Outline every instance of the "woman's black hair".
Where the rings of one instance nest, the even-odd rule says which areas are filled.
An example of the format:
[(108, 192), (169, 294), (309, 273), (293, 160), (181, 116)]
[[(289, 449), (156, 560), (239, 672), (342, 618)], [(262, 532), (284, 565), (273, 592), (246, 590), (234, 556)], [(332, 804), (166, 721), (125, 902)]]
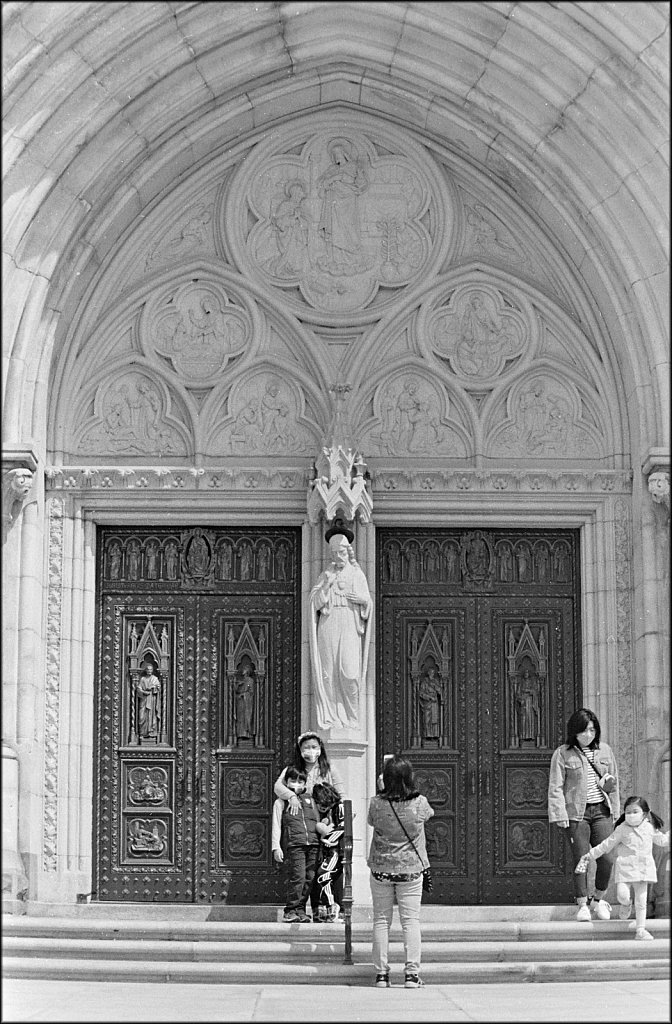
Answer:
[(664, 822), (655, 812), (651, 811), (648, 803), (646, 799), (636, 795), (627, 798), (624, 804), (624, 811), (616, 821), (615, 826), (619, 825), (625, 821), (625, 812), (631, 805), (638, 805), (644, 813), (645, 817), (648, 816), (655, 829), (659, 831), (664, 827)]
[(577, 735), (585, 730), (590, 723), (594, 724), (595, 730), (595, 736), (592, 742), (588, 745), (588, 749), (594, 750), (599, 748), (601, 732), (599, 721), (594, 712), (586, 708), (581, 708), (573, 712), (567, 723), (567, 728), (566, 743), (568, 747), (574, 747), (581, 748), (577, 740)]
[(383, 769), (383, 792), (378, 795), (389, 801), (406, 801), (417, 797), (419, 793), (415, 786), (413, 765), (408, 759), (400, 755), (395, 755), (386, 760)]
[(323, 777), (329, 773), (330, 769), (330, 765), (324, 743), (321, 737), (316, 733), (311, 730), (300, 735), (296, 743), (294, 753), (294, 764), (297, 769), (301, 771), (305, 771), (305, 763), (301, 753), (300, 747), (306, 740), (313, 739), (317, 740), (320, 745), (320, 753), (318, 757), (319, 774)]

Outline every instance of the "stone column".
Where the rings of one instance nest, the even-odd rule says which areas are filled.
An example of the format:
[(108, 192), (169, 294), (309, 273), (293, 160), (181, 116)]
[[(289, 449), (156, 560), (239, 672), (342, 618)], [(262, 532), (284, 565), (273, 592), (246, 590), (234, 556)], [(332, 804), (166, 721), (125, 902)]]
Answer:
[(641, 765), (640, 778), (651, 804), (665, 820), (669, 820), (671, 806), (669, 771), (669, 692), (670, 670), (669, 660), (670, 584), (669, 568), (670, 550), (670, 492), (669, 458), (658, 451), (650, 455), (643, 467), (648, 489), (642, 494), (642, 555), (644, 579), (642, 585), (642, 617), (647, 634), (641, 637), (640, 643), (645, 644), (646, 666), (641, 676), (644, 686), (643, 693), (647, 727), (647, 747), (645, 763)]
[[(36, 596), (34, 563), (40, 548), (35, 543), (37, 508), (34, 502), (24, 511), (33, 491), (37, 459), (31, 450), (4, 451), (2, 461), (3, 483), (2, 594), (3, 612), (2, 669), (2, 816), (3, 820), (2, 881), (2, 912), (23, 913), (28, 892), (28, 870), (19, 850), (28, 849), (29, 837), (20, 831), (20, 820), (28, 821), (27, 814), (20, 819), (21, 789), (32, 747), (35, 706), (32, 690), (24, 685), (34, 674), (36, 656), (40, 649), (38, 618), (42, 605)], [(26, 702), (33, 711), (26, 719), (24, 706)]]

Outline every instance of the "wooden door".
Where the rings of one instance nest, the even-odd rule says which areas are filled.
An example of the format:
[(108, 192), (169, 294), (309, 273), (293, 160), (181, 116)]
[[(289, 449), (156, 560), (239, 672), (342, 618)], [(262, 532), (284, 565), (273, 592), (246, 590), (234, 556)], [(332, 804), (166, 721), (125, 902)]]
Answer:
[(402, 751), (413, 760), (420, 787), (435, 808), (435, 815), (427, 827), (428, 846), (436, 884), (430, 901), (440, 903), (547, 903), (571, 899), (571, 883), (562, 836), (547, 820), (548, 770), (553, 749), (564, 737), (565, 721), (580, 702), (578, 537), (574, 531), (456, 530), (378, 530), (377, 589), (378, 653), (378, 752)]
[(97, 899), (119, 901), (270, 903), (283, 902), (281, 880), (270, 855), (270, 828), (273, 782), (291, 755), (299, 724), (299, 532), (295, 530), (232, 530), (205, 528), (146, 530), (104, 528), (100, 535), (98, 669), (96, 696), (94, 883)]

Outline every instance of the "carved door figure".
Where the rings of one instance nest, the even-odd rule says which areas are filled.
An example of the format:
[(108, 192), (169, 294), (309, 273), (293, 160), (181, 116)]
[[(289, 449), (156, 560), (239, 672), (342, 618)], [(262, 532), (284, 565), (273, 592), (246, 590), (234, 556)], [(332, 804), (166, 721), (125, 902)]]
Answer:
[[(294, 530), (152, 529), (151, 540), (139, 529), (105, 527), (99, 532), (99, 642), (96, 693), (96, 762), (94, 887), (98, 901), (276, 903), (284, 901), (281, 874), (275, 870), (269, 845), (273, 782), (290, 758), (299, 725), (299, 533)], [(234, 551), (245, 552), (244, 559), (231, 558)]]
[(549, 826), (547, 815), (548, 771), (553, 750), (564, 737), (565, 721), (580, 702), (578, 537), (574, 531), (458, 530), (406, 530), (379, 528), (377, 598), (378, 751), (384, 753), (402, 749), (414, 763), (419, 786), (436, 811), (426, 830), (435, 884), (430, 903), (558, 903), (571, 899), (571, 883), (560, 831)]

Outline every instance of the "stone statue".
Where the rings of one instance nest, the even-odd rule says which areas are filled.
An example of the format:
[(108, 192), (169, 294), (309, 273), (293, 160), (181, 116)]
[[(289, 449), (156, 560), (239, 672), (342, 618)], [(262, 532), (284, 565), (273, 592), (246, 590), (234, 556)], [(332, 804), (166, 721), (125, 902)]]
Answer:
[(351, 543), (355, 534), (337, 521), (326, 533), (325, 538), (329, 545), (332, 561), (328, 568), (321, 573), (310, 594), (311, 620), (310, 641), (318, 723), (320, 728), (345, 727), (354, 728), (358, 725), (360, 691), (366, 672), (371, 623), (372, 602), (366, 577), (356, 561)]
[(426, 739), (439, 739), (441, 735), (441, 719), (443, 699), (443, 688), (435, 666), (430, 664), (421, 679), (418, 686), (418, 700), (421, 738)]
[(161, 707), (162, 685), (160, 680), (154, 673), (154, 666), (152, 662), (147, 662), (145, 667), (144, 674), (138, 678), (135, 688), (137, 723), (137, 734), (140, 740), (145, 739), (153, 739), (158, 742), (160, 734), (162, 711)]
[(235, 686), (235, 726), (237, 739), (252, 738), (254, 734), (255, 688), (255, 681), (247, 662), (242, 668), (240, 676)]

